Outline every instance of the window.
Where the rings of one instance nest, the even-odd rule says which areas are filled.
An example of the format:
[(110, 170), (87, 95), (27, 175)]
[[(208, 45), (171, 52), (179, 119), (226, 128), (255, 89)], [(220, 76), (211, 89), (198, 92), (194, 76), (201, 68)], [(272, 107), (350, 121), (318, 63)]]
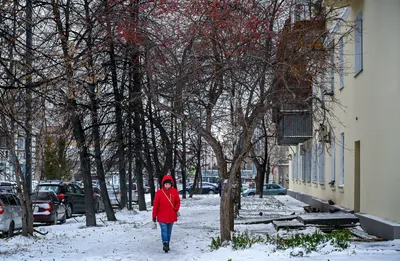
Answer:
[(325, 182), (325, 142), (324, 144), (323, 142), (318, 145), (318, 157), (319, 177), (319, 182), (320, 184), (324, 184)]
[(9, 205), (17, 205), (17, 204), (16, 200), (14, 196), (10, 194), (7, 195), (8, 199)]
[(2, 204), (9, 205), (10, 205), (7, 194), (0, 194), (0, 200), (4, 203)]
[(305, 153), (303, 157), (303, 173), (304, 177), (303, 180), (307, 182), (311, 182), (311, 159), (312, 161), (311, 154), (311, 149), (306, 149), (304, 153)]
[(339, 186), (343, 186), (344, 184), (344, 162), (345, 152), (344, 137), (344, 132), (340, 134), (340, 147), (340, 177)]
[(325, 70), (324, 70), (321, 77), (322, 77), (321, 82), (322, 86), (321, 91), (321, 100), (323, 104), (325, 100), (325, 97), (324, 97), (327, 90), (326, 85), (326, 74)]
[(294, 160), (294, 169), (293, 171), (294, 179), (296, 179), (297, 181), (298, 177), (298, 160), (297, 153), (294, 153), (293, 162)]
[(330, 51), (330, 62), (331, 66), (330, 71), (330, 93), (334, 94), (335, 77), (334, 78), (335, 72), (335, 59), (334, 55), (335, 53), (334, 44), (332, 41), (332, 45)]
[(25, 149), (25, 138), (23, 137), (18, 137), (17, 144), (17, 148), (23, 150), (21, 149)]
[(1, 136), (0, 139), (0, 148), (6, 149), (7, 147), (7, 137), (5, 136)]
[(342, 37), (339, 41), (339, 74), (340, 82), (339, 89), (345, 88), (344, 87), (344, 46), (343, 39)]
[(355, 76), (357, 76), (363, 69), (363, 28), (362, 11), (360, 11), (355, 21), (355, 33), (354, 31), (355, 37)]
[(312, 163), (311, 167), (312, 177), (312, 182), (316, 182), (317, 180), (317, 164), (318, 160), (317, 149), (317, 144), (313, 144), (312, 151)]
[(335, 181), (335, 163), (336, 165), (335, 158), (335, 142), (336, 144), (335, 138), (332, 132), (331, 143), (331, 181)]
[(300, 145), (300, 149), (298, 153), (298, 169), (297, 167), (298, 173), (298, 180), (304, 181), (303, 163), (304, 157), (303, 149), (303, 145)]
[(75, 190), (77, 194), (84, 194), (82, 190), (79, 186), (74, 186)]
[(292, 166), (292, 171), (291, 176), (293, 182), (295, 178), (294, 179), (295, 167), (295, 157), (294, 154), (291, 162)]
[(73, 185), (68, 185), (67, 188), (67, 193), (76, 193), (75, 188)]

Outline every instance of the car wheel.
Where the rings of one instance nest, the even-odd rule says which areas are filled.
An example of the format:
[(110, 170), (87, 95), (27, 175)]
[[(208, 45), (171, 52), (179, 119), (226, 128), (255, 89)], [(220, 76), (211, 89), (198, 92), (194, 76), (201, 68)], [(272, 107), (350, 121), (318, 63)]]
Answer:
[(66, 218), (68, 219), (72, 217), (72, 206), (71, 204), (67, 204), (65, 211), (66, 213)]
[(14, 235), (14, 227), (15, 225), (13, 220), (10, 224), (9, 229), (7, 234), (9, 234), (6, 236), (11, 237)]
[(284, 193), (280, 193), (277, 195), (286, 195)]
[(215, 194), (213, 190), (209, 190), (208, 194)]
[(252, 192), (247, 195), (249, 196), (255, 196), (255, 193)]
[(60, 221), (60, 224), (62, 224), (66, 223), (67, 216), (65, 212), (64, 214), (63, 217)]

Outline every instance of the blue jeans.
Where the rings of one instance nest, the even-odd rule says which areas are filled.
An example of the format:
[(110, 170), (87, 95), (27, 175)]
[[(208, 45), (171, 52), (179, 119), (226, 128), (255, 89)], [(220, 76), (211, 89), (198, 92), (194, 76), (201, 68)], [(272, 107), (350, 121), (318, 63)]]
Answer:
[(173, 223), (165, 223), (159, 222), (160, 227), (161, 231), (161, 236), (163, 244), (165, 242), (169, 242), (171, 238), (171, 234), (173, 225)]

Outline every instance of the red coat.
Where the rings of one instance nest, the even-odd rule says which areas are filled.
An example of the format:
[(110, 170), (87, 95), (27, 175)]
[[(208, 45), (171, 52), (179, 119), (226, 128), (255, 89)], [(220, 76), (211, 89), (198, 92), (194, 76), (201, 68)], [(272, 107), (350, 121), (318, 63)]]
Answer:
[[(153, 202), (152, 219), (156, 218), (158, 222), (167, 223), (173, 223), (177, 221), (177, 215), (176, 211), (180, 210), (180, 199), (178, 191), (173, 187), (171, 186), (168, 191), (166, 189), (163, 185), (162, 188), (157, 191)], [(164, 176), (162, 183), (163, 184), (166, 179), (171, 179), (170, 176)]]

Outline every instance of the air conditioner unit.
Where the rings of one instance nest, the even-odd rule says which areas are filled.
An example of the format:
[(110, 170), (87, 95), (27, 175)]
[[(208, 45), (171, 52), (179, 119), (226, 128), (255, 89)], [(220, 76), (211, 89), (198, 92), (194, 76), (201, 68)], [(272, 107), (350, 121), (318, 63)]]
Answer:
[(328, 129), (325, 125), (321, 124), (320, 123), (320, 127), (318, 131), (318, 142), (321, 142), (330, 143), (331, 137), (330, 131), (328, 131)]

